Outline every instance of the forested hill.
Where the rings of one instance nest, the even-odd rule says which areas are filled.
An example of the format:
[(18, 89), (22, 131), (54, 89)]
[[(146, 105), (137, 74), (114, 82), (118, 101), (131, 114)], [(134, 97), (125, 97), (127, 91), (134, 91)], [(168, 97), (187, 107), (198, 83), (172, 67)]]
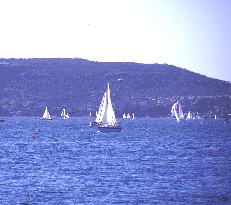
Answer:
[(145, 116), (168, 116), (172, 105), (176, 100), (180, 101), (183, 107), (184, 112), (198, 112), (202, 115), (221, 115), (225, 112), (231, 113), (231, 83), (211, 78), (171, 65), (163, 64), (114, 63), (96, 62), (76, 58), (72, 59), (59, 58), (49, 59), (36, 59), (0, 59), (0, 115), (5, 116), (41, 116), (46, 106), (52, 115), (59, 116), (63, 107), (73, 116), (81, 116), (86, 115), (97, 110), (108, 82), (110, 83), (112, 100), (117, 117), (121, 117), (123, 113), (135, 113), (136, 116), (144, 117)]

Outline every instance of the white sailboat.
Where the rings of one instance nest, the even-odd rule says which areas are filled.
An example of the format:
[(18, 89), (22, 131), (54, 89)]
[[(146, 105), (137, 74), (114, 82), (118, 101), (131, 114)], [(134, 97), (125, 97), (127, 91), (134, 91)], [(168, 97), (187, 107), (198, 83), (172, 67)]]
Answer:
[(46, 108), (43, 115), (43, 119), (50, 120), (51, 120), (50, 114), (49, 113), (47, 107)]
[(96, 120), (96, 121), (99, 125), (98, 128), (100, 132), (118, 132), (122, 131), (122, 127), (118, 125), (116, 120), (114, 111), (112, 105), (111, 101), (109, 84), (108, 83), (107, 90), (104, 94), (101, 102)]
[(132, 119), (134, 120), (135, 119), (134, 112), (132, 115)]
[(187, 115), (186, 120), (192, 119), (193, 118), (191, 112), (189, 111)]
[(65, 119), (69, 119), (69, 114), (65, 112), (67, 111), (64, 109), (63, 109), (61, 113), (61, 117), (63, 117)]
[(64, 115), (64, 110), (66, 109), (63, 109), (60, 116), (63, 117)]
[(123, 117), (124, 119), (127, 118), (125, 113), (124, 112)]
[(128, 113), (126, 118), (130, 119), (128, 118), (130, 118), (130, 114)]
[(174, 104), (173, 105), (171, 111), (171, 116), (175, 117), (177, 121), (178, 122), (182, 121), (184, 119), (184, 115), (182, 110), (181, 107), (180, 103), (178, 101)]

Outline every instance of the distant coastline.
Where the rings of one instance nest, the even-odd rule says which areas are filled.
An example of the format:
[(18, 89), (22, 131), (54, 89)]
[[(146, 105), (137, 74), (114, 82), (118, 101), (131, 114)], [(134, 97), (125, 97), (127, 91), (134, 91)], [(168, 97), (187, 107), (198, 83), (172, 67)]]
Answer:
[(88, 60), (76, 58), (53, 58), (5, 59), (1, 58), (0, 63), (1, 80), (0, 83), (0, 116), (41, 116), (46, 106), (49, 107), (50, 112), (58, 116), (64, 107), (71, 115), (78, 116), (87, 116), (90, 112), (94, 113), (97, 109), (107, 82), (110, 82), (112, 90), (112, 98), (115, 105), (115, 111), (117, 116), (122, 117), (123, 113), (135, 113), (136, 116), (143, 117), (166, 117), (170, 115), (170, 110), (173, 103), (178, 100), (181, 101), (184, 113), (190, 111), (206, 117), (222, 116), (224, 112), (231, 113), (231, 86), (230, 82), (220, 80), (207, 77), (172, 65), (162, 64), (153, 64), (131, 63), (124, 62), (116, 63), (88, 61)]

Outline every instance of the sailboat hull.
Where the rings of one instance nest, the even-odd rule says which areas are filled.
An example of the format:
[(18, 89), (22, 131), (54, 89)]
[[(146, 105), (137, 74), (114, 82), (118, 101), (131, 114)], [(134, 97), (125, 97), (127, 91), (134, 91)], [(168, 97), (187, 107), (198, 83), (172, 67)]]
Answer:
[(51, 118), (43, 118), (42, 116), (41, 120), (54, 120)]
[(89, 126), (92, 127), (98, 127), (99, 125), (99, 123), (95, 122), (91, 122)]
[(102, 132), (121, 132), (122, 131), (122, 127), (120, 126), (98, 126), (99, 131)]

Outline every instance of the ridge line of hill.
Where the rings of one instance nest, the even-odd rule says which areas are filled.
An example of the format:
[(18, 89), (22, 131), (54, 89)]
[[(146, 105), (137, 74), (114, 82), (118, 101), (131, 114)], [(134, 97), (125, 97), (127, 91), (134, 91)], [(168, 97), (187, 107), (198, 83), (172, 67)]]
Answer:
[(137, 116), (143, 117), (148, 116), (152, 117), (169, 116), (171, 107), (174, 102), (178, 100), (181, 102), (184, 112), (190, 111), (208, 117), (215, 115), (222, 116), (224, 112), (231, 113), (231, 83), (224, 81), (207, 77), (203, 75), (172, 65), (164, 64), (148, 64), (129, 62), (99, 62), (76, 58), (42, 58), (16, 59), (14, 58), (6, 59), (0, 58), (0, 115), (9, 116), (41, 116), (46, 106), (49, 107), (50, 112), (58, 116), (63, 108), (76, 117), (86, 115), (97, 110), (107, 83), (110, 82), (112, 100), (116, 114), (120, 117), (124, 113), (133, 113)]

